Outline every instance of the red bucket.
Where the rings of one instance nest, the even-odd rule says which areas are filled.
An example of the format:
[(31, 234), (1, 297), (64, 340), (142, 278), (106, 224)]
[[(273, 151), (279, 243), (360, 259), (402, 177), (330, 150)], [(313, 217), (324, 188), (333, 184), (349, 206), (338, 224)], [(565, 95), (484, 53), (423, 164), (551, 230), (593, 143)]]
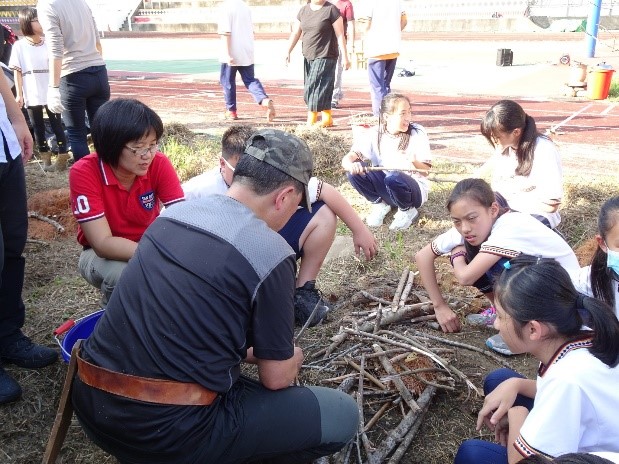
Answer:
[[(53, 333), (57, 342), (60, 347), (63, 360), (68, 363), (70, 359), (72, 349), (77, 340), (88, 338), (93, 331), (97, 322), (105, 310), (100, 310), (77, 320), (70, 319), (57, 328)], [(64, 334), (64, 337), (60, 337)]]

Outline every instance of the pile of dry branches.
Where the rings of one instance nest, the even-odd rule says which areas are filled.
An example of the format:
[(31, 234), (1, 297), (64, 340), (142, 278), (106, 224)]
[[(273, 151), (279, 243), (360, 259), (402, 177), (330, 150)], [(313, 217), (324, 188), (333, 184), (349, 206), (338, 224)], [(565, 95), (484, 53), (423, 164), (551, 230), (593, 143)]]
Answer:
[[(399, 463), (418, 430), (435, 393), (438, 389), (453, 390), (462, 386), (478, 395), (483, 395), (468, 378), (450, 362), (455, 350), (444, 345), (469, 349), (483, 353), (501, 364), (506, 365), (504, 360), (482, 349), (412, 329), (411, 323), (435, 321), (432, 304), (423, 292), (411, 291), (415, 273), (405, 268), (392, 300), (388, 300), (370, 292), (362, 291), (348, 303), (366, 302), (365, 308), (349, 312), (337, 334), (332, 337), (330, 345), (307, 355), (304, 369), (314, 369), (334, 375), (321, 381), (350, 394), (357, 400), (360, 423), (357, 438), (338, 454), (318, 461), (323, 464), (356, 462), (379, 463)], [(300, 339), (304, 329), (295, 338)]]

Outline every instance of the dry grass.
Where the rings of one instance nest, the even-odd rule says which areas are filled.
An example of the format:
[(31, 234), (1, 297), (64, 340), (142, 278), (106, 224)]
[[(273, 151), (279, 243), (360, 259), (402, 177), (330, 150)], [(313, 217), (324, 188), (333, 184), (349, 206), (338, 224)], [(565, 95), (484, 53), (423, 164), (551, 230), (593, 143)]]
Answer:
[[(350, 312), (350, 306), (342, 306), (361, 290), (383, 285), (395, 287), (404, 267), (413, 267), (413, 254), (450, 225), (445, 209), (445, 203), (453, 184), (434, 182), (429, 200), (420, 210), (421, 218), (415, 226), (404, 232), (391, 232), (384, 226), (375, 232), (381, 251), (378, 257), (369, 263), (351, 256), (335, 259), (324, 266), (319, 276), (319, 286), (338, 308), (326, 325), (310, 329), (301, 338), (308, 357), (329, 343), (329, 338), (339, 330), (342, 318)], [(25, 332), (38, 342), (53, 345), (52, 330), (69, 317), (78, 318), (98, 310), (99, 295), (78, 274), (76, 265), (80, 250), (73, 236), (56, 236), (52, 241), (29, 243), (25, 252), (27, 267), (24, 294), (27, 311)], [(39, 463), (52, 424), (67, 364), (58, 363), (38, 371), (6, 368), (23, 386), (24, 394), (22, 401), (0, 407), (0, 463)], [(440, 464), (451, 462), (461, 440), (478, 436), (474, 429), (475, 419), (481, 400), (470, 396), (463, 386), (456, 391), (438, 393), (404, 462)], [(572, 246), (578, 246), (594, 235), (597, 212), (602, 201), (616, 193), (616, 183), (613, 178), (566, 177), (562, 230)], [(290, 128), (304, 138), (316, 154), (316, 174), (337, 187), (361, 215), (367, 210), (367, 203), (344, 180), (340, 167), (340, 158), (349, 148), (349, 139), (326, 131)], [(188, 144), (195, 158), (190, 162), (179, 151), (178, 160), (184, 160), (184, 178), (212, 164), (220, 150), (215, 137), (198, 137), (176, 126), (166, 128), (166, 137)], [(60, 463), (112, 463), (116, 461), (95, 447), (83, 434), (78, 424), (74, 423), (65, 442)], [(470, 291), (454, 285), (448, 262), (439, 259), (438, 270), (443, 290), (453, 301), (464, 300), (471, 303), (457, 306), (461, 317), (483, 305), (483, 298), (474, 298)], [(484, 356), (461, 349), (455, 349), (453, 363), (478, 386), (488, 371), (497, 367)], [(27, 166), (28, 186), (31, 197), (37, 192), (67, 187), (66, 173), (42, 174), (37, 164)], [(482, 347), (488, 332), (466, 326), (462, 333), (448, 337)], [(454, 164), (442, 162), (435, 165), (435, 170), (455, 172), (454, 177), (470, 176), (477, 166), (462, 163)], [(399, 411), (393, 409), (386, 419), (378, 424), (376, 432), (371, 438), (377, 444), (385, 433), (399, 421)], [(534, 372), (535, 362), (528, 356), (520, 356), (510, 360), (515, 368), (530, 375)], [(301, 377), (302, 382), (319, 383), (327, 374), (305, 369)], [(341, 224), (337, 231), (342, 234), (351, 233)]]

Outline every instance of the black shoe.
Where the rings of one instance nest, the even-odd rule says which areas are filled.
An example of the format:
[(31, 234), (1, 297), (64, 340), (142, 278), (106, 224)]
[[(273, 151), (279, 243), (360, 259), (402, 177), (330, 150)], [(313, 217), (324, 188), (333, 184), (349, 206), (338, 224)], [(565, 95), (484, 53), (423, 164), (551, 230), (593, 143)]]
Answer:
[(0, 359), (4, 362), (14, 364), (20, 367), (27, 368), (40, 368), (54, 363), (58, 357), (58, 351), (41, 345), (34, 344), (28, 337), (22, 335), (18, 340), (0, 349)]
[(0, 404), (4, 404), (18, 400), (21, 396), (22, 392), (20, 385), (11, 377), (6, 372), (1, 366), (0, 368)]
[(328, 305), (322, 298), (319, 292), (315, 287), (315, 281), (308, 281), (303, 286), (296, 289), (294, 297), (295, 313), (295, 321), (297, 325), (304, 326), (317, 305), (317, 309), (308, 327), (315, 326), (324, 320), (331, 308)]

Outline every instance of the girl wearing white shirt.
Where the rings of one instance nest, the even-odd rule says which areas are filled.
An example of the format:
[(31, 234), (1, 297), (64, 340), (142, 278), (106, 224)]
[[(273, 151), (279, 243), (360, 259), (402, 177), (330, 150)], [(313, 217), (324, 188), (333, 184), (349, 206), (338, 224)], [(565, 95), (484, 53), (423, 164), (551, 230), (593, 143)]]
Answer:
[(490, 162), (492, 167), (491, 187), (504, 197), (512, 210), (531, 214), (553, 230), (560, 222), (559, 206), (563, 197), (561, 159), (556, 146), (549, 138), (538, 131), (535, 121), (519, 104), (511, 100), (501, 100), (491, 107), (481, 122), (481, 132), (496, 151)]
[[(342, 159), (342, 167), (348, 172), (347, 176), (353, 187), (363, 196), (374, 205), (366, 220), (367, 225), (371, 227), (380, 227), (385, 217), (393, 207), (399, 208), (389, 228), (393, 230), (407, 229), (418, 215), (417, 209), (428, 199), (429, 185), (427, 173), (431, 166), (430, 143), (425, 129), (420, 125), (412, 123), (411, 103), (407, 97), (401, 94), (390, 93), (382, 100), (378, 126), (371, 130), (371, 137), (354, 140), (352, 150)], [(374, 167), (384, 167), (384, 170), (369, 171), (365, 160), (370, 159)]]
[(34, 129), (34, 134), (39, 153), (44, 163), (44, 169), (48, 171), (56, 170), (51, 163), (51, 153), (45, 135), (45, 126), (43, 116), (43, 108), (45, 108), (52, 129), (56, 137), (59, 154), (67, 154), (67, 140), (62, 126), (60, 114), (51, 112), (47, 106), (47, 92), (49, 81), (49, 65), (48, 50), (42, 28), (38, 21), (37, 10), (31, 6), (19, 10), (19, 23), (24, 40), (15, 41), (9, 62), (9, 67), (14, 70), (16, 89), (16, 101), (20, 107), (25, 106)]
[(459, 284), (477, 287), (493, 304), (494, 300), (494, 281), (503, 268), (503, 263), (522, 254), (527, 254), (556, 259), (571, 274), (576, 274), (580, 269), (577, 258), (569, 245), (557, 234), (527, 214), (511, 211), (497, 202), (495, 194), (488, 183), (481, 179), (464, 179), (456, 184), (448, 200), (447, 205), (454, 227), (436, 238), (417, 253), (415, 258), (422, 282), (433, 304), (437, 320), (444, 332), (456, 332), (460, 330), (460, 323), (457, 316), (447, 304), (442, 296), (438, 283), (434, 263), (437, 257), (449, 253), (455, 276)]
[[(486, 380), (484, 387), (486, 395), (484, 404), (478, 415), (477, 429), (484, 425), (494, 432), (497, 444), (479, 440), (468, 440), (461, 445), (455, 459), (456, 464), (481, 463), (511, 464), (536, 454), (554, 457), (570, 453), (619, 452), (619, 389), (619, 322), (608, 305), (602, 301), (582, 295), (575, 289), (567, 272), (556, 260), (523, 255), (509, 262), (497, 282), (495, 303), (498, 315), (495, 326), (513, 353), (530, 353), (540, 361), (537, 380), (529, 380), (508, 369), (500, 369), (491, 373)], [(528, 405), (521, 404), (524, 397), (530, 401)]]
[(583, 267), (579, 274), (574, 280), (575, 287), (582, 293), (600, 299), (615, 309), (615, 315), (619, 318), (619, 196), (615, 196), (604, 203), (601, 208), (598, 219), (598, 233), (596, 237), (598, 245), (590, 266)]

